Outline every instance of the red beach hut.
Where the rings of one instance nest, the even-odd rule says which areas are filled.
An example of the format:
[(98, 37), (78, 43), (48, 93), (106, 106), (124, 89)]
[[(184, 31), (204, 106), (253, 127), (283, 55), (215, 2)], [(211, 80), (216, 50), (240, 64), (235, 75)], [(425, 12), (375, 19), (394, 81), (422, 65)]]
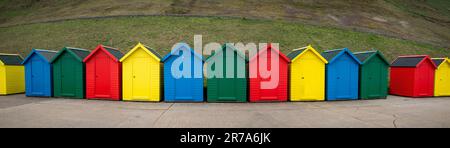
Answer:
[[(275, 49), (270, 43), (249, 60), (249, 73), (250, 77), (249, 82), (249, 98), (250, 102), (280, 102), (288, 100), (288, 65), (290, 61), (286, 56), (277, 49)], [(277, 70), (279, 72), (273, 72)]]
[(389, 93), (395, 95), (413, 97), (432, 97), (434, 90), (434, 79), (436, 66), (428, 55), (413, 55), (409, 56), (401, 56), (396, 59), (391, 65), (390, 76), (390, 88)]
[(113, 100), (117, 101), (121, 100), (121, 64), (119, 60), (123, 55), (119, 50), (106, 46), (100, 45), (93, 51), (82, 61), (86, 63), (86, 99), (92, 99)]

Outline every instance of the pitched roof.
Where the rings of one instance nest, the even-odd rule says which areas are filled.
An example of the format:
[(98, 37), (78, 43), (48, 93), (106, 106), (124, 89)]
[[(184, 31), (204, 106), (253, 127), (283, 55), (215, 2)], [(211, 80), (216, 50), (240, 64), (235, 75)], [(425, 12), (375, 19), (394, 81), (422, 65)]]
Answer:
[(322, 54), (321, 54), (326, 60), (330, 61), (338, 55), (339, 55), (339, 53), (343, 51), (343, 49), (340, 49), (336, 50), (330, 50), (322, 52)]
[(246, 61), (248, 61), (248, 59), (246, 55), (239, 50), (234, 46), (230, 44), (226, 43), (227, 44), (222, 45), (218, 51), (211, 55), (206, 58), (206, 60), (207, 60), (214, 57), (221, 52), (223, 52), (223, 50), (230, 49), (240, 57)]
[(143, 43), (139, 43), (135, 46), (127, 53), (120, 59), (121, 62), (125, 60), (136, 51), (138, 50), (136, 49), (142, 48), (147, 54), (151, 54), (150, 57), (151, 55), (154, 59), (155, 57), (157, 61), (161, 61), (162, 58), (161, 55), (151, 48), (147, 46), (142, 44)]
[(444, 58), (434, 58), (432, 59), (434, 63), (438, 66), (442, 64), (445, 60)]
[(308, 51), (310, 51), (315, 55), (322, 61), (326, 64), (327, 63), (329, 62), (310, 45), (308, 45), (308, 46), (297, 49), (295, 49), (290, 53), (286, 56), (292, 61), (290, 62), (292, 62), (297, 59), (297, 58), (303, 54)]
[(121, 51), (117, 49), (112, 47), (104, 46), (103, 47), (103, 48), (113, 55), (118, 61), (120, 59), (125, 55), (121, 52), (119, 52)]
[(305, 48), (303, 49), (301, 49), (295, 50), (288, 54), (287, 57), (291, 60), (292, 60), (302, 53), (307, 49)]
[(37, 52), (43, 56), (47, 61), (50, 61), (57, 53), (57, 51), (45, 50), (37, 50)]
[(75, 58), (81, 62), (83, 61), (83, 59), (87, 57), (90, 53), (90, 51), (85, 49), (70, 47), (65, 47), (57, 53), (51, 60), (50, 62), (52, 63), (55, 62), (56, 58), (57, 60), (59, 56), (66, 51), (72, 55), (76, 57)]
[(256, 55), (253, 55), (253, 57), (251, 57), (249, 61), (252, 61), (256, 59), (257, 56), (270, 49), (271, 50), (276, 52), (281, 58), (282, 59), (288, 62), (289, 64), (290, 60), (286, 55), (285, 55), (277, 49), (273, 47), (271, 43), (269, 44), (260, 50), (259, 51)]
[(401, 56), (397, 58), (397, 59), (392, 62), (391, 67), (416, 67), (422, 61), (428, 57), (425, 55), (416, 55), (414, 56)]
[(164, 62), (168, 59), (173, 55), (174, 55), (173, 53), (183, 48), (185, 48), (189, 50), (193, 55), (194, 53), (194, 56), (198, 58), (203, 61), (204, 61), (204, 60), (203, 56), (196, 53), (188, 44), (184, 43), (178, 43), (176, 47), (172, 49), (172, 51), (165, 56), (163, 58), (161, 61)]
[(434, 58), (432, 59), (436, 66), (439, 67), (445, 63), (450, 64), (450, 59), (446, 58)]
[(58, 53), (57, 51), (49, 50), (37, 49), (33, 49), (32, 51), (25, 59), (22, 63), (23, 64), (27, 62), (30, 58), (32, 56), (35, 54), (43, 58), (49, 63), (50, 63), (54, 56)]
[(374, 51), (369, 51), (357, 52), (353, 53), (356, 58), (357, 58), (364, 64), (368, 61), (374, 57), (378, 55), (388, 66), (389, 64), (389, 63), (385, 57), (377, 50), (372, 50)]
[(81, 59), (83, 59), (87, 57), (90, 53), (90, 51), (85, 49), (77, 48), (70, 47), (66, 47), (67, 50), (69, 50), (75, 54)]
[(0, 62), (1, 62), (5, 65), (21, 65), (21, 64), (23, 60), (23, 59), (20, 55), (16, 54), (4, 54), (0, 53)]
[(322, 52), (322, 54), (321, 55), (330, 63), (334, 62), (335, 59), (341, 55), (345, 54), (343, 53), (348, 53), (352, 59), (356, 61), (357, 63), (362, 64), (360, 60), (353, 55), (348, 48), (344, 48), (342, 49), (329, 50)]
[(354, 53), (355, 57), (356, 57), (362, 62), (363, 62), (370, 58), (371, 56), (376, 54), (376, 51), (368, 51), (366, 52), (356, 52)]
[(101, 45), (98, 45), (94, 51), (93, 51), (87, 56), (83, 59), (83, 62), (87, 62), (94, 54), (100, 50), (101, 50), (106, 53), (109, 57), (116, 61), (118, 61), (123, 57), (123, 53), (121, 53), (118, 49), (106, 46), (99, 44)]
[(147, 50), (148, 48), (148, 52), (149, 51), (160, 59), (162, 59), (162, 57), (157, 51), (152, 48), (149, 47), (145, 45), (143, 45)]
[(6, 65), (22, 65), (23, 58), (20, 55), (16, 54), (6, 54), (0, 53), (0, 62), (1, 62)]

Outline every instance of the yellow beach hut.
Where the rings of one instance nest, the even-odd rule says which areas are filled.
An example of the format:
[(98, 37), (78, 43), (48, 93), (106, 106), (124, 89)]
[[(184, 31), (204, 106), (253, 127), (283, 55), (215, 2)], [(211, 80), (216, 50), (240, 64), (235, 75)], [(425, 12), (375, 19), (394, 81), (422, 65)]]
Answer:
[(20, 64), (22, 63), (23, 59), (20, 55), (16, 54), (6, 54), (0, 53), (0, 95), (5, 95), (21, 93), (25, 92), (25, 85), (24, 66)]
[(324, 58), (310, 45), (309, 46), (293, 50), (288, 56), (291, 60), (290, 69), (290, 101), (325, 101), (325, 65), (329, 62)]
[(121, 58), (120, 62), (122, 62), (122, 81), (123, 85), (122, 89), (123, 99), (125, 101), (144, 101), (159, 102), (161, 99), (161, 88), (160, 84), (161, 80), (160, 66), (161, 56), (157, 52), (150, 48), (140, 43), (139, 43), (122, 58)]
[(435, 76), (435, 83), (434, 96), (450, 96), (450, 59), (446, 58), (432, 58), (433, 62), (435, 63), (438, 68), (436, 69)]

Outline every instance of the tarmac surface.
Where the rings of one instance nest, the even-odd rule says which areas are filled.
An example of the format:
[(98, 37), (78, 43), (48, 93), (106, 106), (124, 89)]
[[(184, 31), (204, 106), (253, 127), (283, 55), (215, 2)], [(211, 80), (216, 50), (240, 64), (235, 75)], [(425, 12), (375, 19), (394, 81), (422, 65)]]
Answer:
[(163, 103), (129, 102), (93, 100), (64, 99), (60, 98), (33, 98), (20, 95), (0, 96), (0, 127), (4, 128), (17, 127), (36, 127), (40, 128), (51, 127), (76, 128), (80, 127), (121, 128), (138, 128), (142, 127), (157, 128), (294, 128), (327, 127), (350, 128), (388, 128), (427, 127), (450, 128), (450, 97), (424, 98), (408, 98), (389, 95), (388, 99), (348, 101), (322, 102), (293, 102), (271, 103)]

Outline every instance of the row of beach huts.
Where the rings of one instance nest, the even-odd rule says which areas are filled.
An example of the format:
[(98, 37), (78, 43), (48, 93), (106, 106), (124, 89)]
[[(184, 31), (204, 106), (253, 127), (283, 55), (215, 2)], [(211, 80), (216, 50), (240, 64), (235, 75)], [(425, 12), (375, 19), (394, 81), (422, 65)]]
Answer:
[[(114, 48), (100, 45), (92, 51), (78, 48), (66, 47), (59, 51), (35, 49), (24, 59), (18, 54), (0, 54), (0, 95), (23, 93), (30, 97), (47, 97), (133, 101), (168, 102), (271, 102), (298, 101), (325, 101), (387, 98), (388, 94), (403, 96), (416, 97), (450, 96), (450, 60), (446, 58), (431, 58), (426, 55), (418, 55), (400, 56), (391, 63), (378, 50), (352, 53), (348, 48), (325, 51), (319, 54), (312, 46), (296, 49), (286, 56), (270, 44), (259, 50), (255, 56), (249, 57), (231, 44), (226, 44), (207, 58), (196, 52), (186, 43), (178, 44), (168, 55), (163, 57), (154, 50), (140, 43), (125, 54)], [(206, 77), (210, 72), (204, 72), (204, 66), (213, 62), (215, 58), (232, 59), (235, 68), (243, 62), (247, 65), (242, 68), (246, 73), (244, 77)], [(191, 65), (189, 71), (193, 76), (200, 73), (200, 77), (174, 77), (173, 70), (173, 64), (177, 64), (179, 58), (189, 58), (192, 63), (201, 63), (200, 66)], [(277, 86), (265, 90), (261, 85), (271, 79), (278, 79)], [(262, 61), (271, 61), (273, 57), (278, 57), (277, 65), (265, 64), (267, 69), (261, 68)], [(215, 69), (222, 68), (225, 73), (230, 72), (225, 66), (231, 62), (214, 63)], [(279, 69), (279, 74), (265, 77), (262, 70)], [(236, 69), (231, 72), (240, 70)]]

